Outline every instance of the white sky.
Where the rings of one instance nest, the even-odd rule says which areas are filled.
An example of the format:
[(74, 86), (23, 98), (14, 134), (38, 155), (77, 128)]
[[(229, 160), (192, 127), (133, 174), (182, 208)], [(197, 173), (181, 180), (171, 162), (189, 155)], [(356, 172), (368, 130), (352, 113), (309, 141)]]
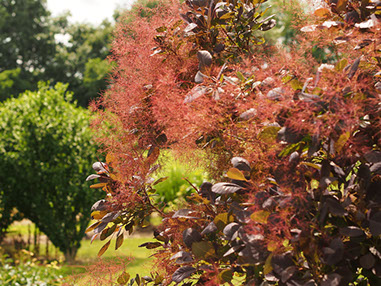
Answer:
[(126, 8), (130, 8), (131, 4), (134, 0), (47, 0), (47, 5), (53, 16), (59, 15), (66, 11), (70, 11), (72, 17), (69, 18), (69, 21), (74, 22), (84, 22), (91, 23), (96, 25), (101, 23), (105, 18), (109, 19), (110, 21), (113, 20), (113, 16), (114, 10), (118, 7)]

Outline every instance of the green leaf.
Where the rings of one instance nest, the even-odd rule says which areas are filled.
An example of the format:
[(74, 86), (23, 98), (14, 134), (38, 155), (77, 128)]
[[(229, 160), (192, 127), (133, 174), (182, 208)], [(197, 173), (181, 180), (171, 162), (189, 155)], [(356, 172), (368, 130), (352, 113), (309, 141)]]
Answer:
[(225, 212), (217, 215), (214, 220), (214, 223), (219, 231), (224, 229), (226, 226), (228, 224), (233, 221), (233, 217), (227, 212)]
[(240, 82), (244, 82), (246, 79), (241, 72), (237, 71), (237, 77), (242, 81)]
[(117, 283), (123, 285), (127, 284), (130, 278), (130, 274), (124, 271), (118, 278), (117, 281)]
[(208, 241), (201, 241), (199, 242), (194, 242), (192, 245), (192, 252), (195, 256), (196, 258), (201, 259), (206, 259), (211, 257), (215, 255), (215, 251), (212, 242)]
[(98, 253), (98, 255), (96, 256), (101, 257), (103, 255), (108, 248), (110, 244), (111, 240), (109, 240), (106, 244), (102, 246), (102, 247)]
[(162, 177), (156, 180), (153, 184), (153, 186), (158, 184), (168, 179), (168, 176), (164, 177)]
[(267, 222), (268, 216), (269, 218), (270, 213), (269, 211), (261, 210), (253, 213), (250, 217), (253, 221), (263, 224), (266, 224)]
[(103, 230), (100, 236), (100, 240), (104, 240), (112, 234), (113, 234), (115, 230), (117, 225), (114, 224), (113, 226), (106, 228)]
[(247, 181), (244, 175), (239, 169), (235, 168), (230, 168), (227, 173), (226, 176), (231, 179), (234, 180)]
[(311, 167), (319, 171), (321, 170), (321, 165), (312, 163), (310, 162), (302, 162), (303, 165)]
[(278, 132), (281, 128), (280, 127), (272, 126), (267, 126), (269, 127), (265, 127), (261, 133), (260, 131), (259, 137), (258, 135), (259, 139), (260, 139), (266, 142), (270, 142), (276, 139), (278, 134)]
[(295, 90), (302, 90), (303, 88), (303, 84), (299, 81), (295, 79), (290, 81), (291, 87)]
[(168, 29), (164, 26), (160, 26), (162, 27), (156, 28), (156, 30), (159, 34), (160, 33), (164, 32)]
[(335, 147), (336, 152), (340, 153), (342, 149), (349, 139), (351, 134), (350, 132), (346, 132), (342, 134), (341, 134), (339, 138), (335, 143), (334, 147)]
[(266, 275), (270, 273), (273, 269), (271, 262), (273, 254), (272, 252), (267, 258), (265, 262), (263, 270), (263, 274)]
[(223, 270), (223, 271), (219, 273), (219, 276), (220, 280), (221, 280), (227, 283), (230, 283), (233, 277), (233, 271), (230, 269), (227, 269)]
[(291, 144), (287, 146), (279, 153), (279, 157), (285, 157), (289, 155), (298, 149), (303, 143), (301, 142), (297, 142), (299, 143)]
[(233, 18), (235, 16), (235, 12), (229, 12), (225, 14), (220, 17), (219, 19), (223, 20)]
[(343, 59), (337, 63), (335, 67), (336, 70), (340, 72), (344, 70), (344, 68), (348, 65), (348, 61), (347, 59)]

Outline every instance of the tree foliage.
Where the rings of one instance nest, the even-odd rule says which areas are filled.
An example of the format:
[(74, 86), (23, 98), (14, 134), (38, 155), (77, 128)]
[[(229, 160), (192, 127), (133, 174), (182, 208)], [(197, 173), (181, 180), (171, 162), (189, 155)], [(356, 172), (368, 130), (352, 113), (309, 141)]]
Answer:
[(111, 39), (113, 26), (109, 21), (104, 21), (97, 28), (87, 24), (69, 24), (66, 15), (53, 18), (47, 9), (45, 0), (19, 0), (11, 1), (3, 0), (0, 9), (0, 76), (3, 80), (0, 85), (0, 100), (15, 96), (26, 90), (36, 90), (38, 81), (50, 81), (53, 86), (58, 82), (64, 82), (69, 84), (68, 89), (74, 93), (74, 97), (81, 106), (86, 106), (91, 99), (97, 97), (99, 92), (107, 89), (107, 75), (111, 69), (111, 65), (106, 59), (109, 53), (109, 46)]
[[(161, 273), (141, 279), (139, 275), (132, 279), (124, 273), (122, 284), (153, 285), (220, 285), (224, 284), (261, 285), (376, 285), (381, 277), (380, 217), (381, 147), (380, 96), (381, 42), (380, 4), (368, 1), (334, 1), (318, 9), (299, 26), (296, 38), (286, 49), (265, 45), (259, 46), (262, 30), (276, 24), (261, 11), (266, 10), (265, 1), (203, 1), (189, 0), (183, 5), (165, 1), (148, 22), (138, 18), (127, 26), (122, 21), (115, 32), (118, 36), (114, 44), (114, 59), (118, 65), (109, 91), (103, 96), (94, 126), (100, 130), (99, 139), (108, 155), (105, 162), (92, 165), (97, 173), (87, 179), (100, 179), (92, 188), (103, 188), (108, 194), (106, 198), (93, 204), (92, 215), (97, 221), (87, 231), (94, 230), (94, 237), (110, 238), (101, 250), (100, 255), (108, 248), (112, 237), (116, 237), (116, 248), (120, 246), (125, 231), (133, 232), (134, 227), (144, 225), (146, 216), (157, 211), (163, 216), (163, 223), (154, 231), (155, 241), (144, 243), (142, 247), (154, 249)], [(156, 182), (149, 177), (158, 169), (160, 150), (164, 148), (170, 148), (192, 162), (204, 161), (212, 181), (194, 187), (195, 192), (187, 198), (188, 206), (175, 212), (163, 213), (153, 202)]]
[[(41, 231), (45, 233), (56, 247), (64, 253), (67, 260), (73, 259), (79, 247), (89, 220), (88, 204), (93, 200), (94, 195), (99, 197), (99, 193), (88, 190), (88, 185), (84, 184), (89, 163), (93, 160), (96, 149), (89, 126), (90, 117), (87, 111), (76, 107), (70, 103), (72, 94), (66, 92), (67, 85), (57, 84), (54, 88), (50, 88), (45, 84), (40, 84), (38, 91), (32, 92), (28, 91), (16, 99), (9, 99), (0, 105), (0, 166), (2, 223), (6, 224), (10, 222), (2, 219), (11, 215), (10, 211), (15, 208), (25, 217), (33, 221)], [(8, 225), (2, 225), (3, 230)]]

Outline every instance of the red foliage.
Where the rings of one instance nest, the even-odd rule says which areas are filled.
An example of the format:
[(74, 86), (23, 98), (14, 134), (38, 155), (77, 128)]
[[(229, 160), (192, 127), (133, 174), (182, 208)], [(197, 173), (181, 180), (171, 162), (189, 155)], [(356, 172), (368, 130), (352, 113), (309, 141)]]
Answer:
[[(213, 63), (204, 66), (197, 54), (198, 42), (181, 34), (178, 12), (180, 5), (170, 2), (161, 5), (150, 18), (137, 18), (131, 23), (118, 25), (113, 46), (113, 59), (117, 64), (110, 89), (99, 102), (101, 109), (93, 126), (101, 130), (99, 140), (104, 146), (104, 151), (113, 154), (112, 166), (117, 180), (121, 183), (113, 195), (116, 210), (148, 204), (139, 193), (159, 155), (160, 148), (169, 148), (184, 158), (200, 156), (213, 179), (220, 180), (230, 164), (231, 158), (239, 155), (251, 163), (251, 173), (242, 193), (232, 196), (232, 202), (251, 206), (245, 210), (267, 216), (259, 221), (239, 221), (246, 236), (263, 237), (266, 244), (258, 243), (257, 247), (263, 249), (253, 266), (273, 258), (268, 253), (275, 256), (292, 250), (299, 268), (305, 270), (316, 282), (329, 281), (321, 261), (314, 259), (319, 255), (328, 261), (320, 248), (330, 246), (338, 231), (327, 230), (324, 222), (328, 212), (332, 212), (330, 219), (335, 222), (335, 216), (348, 215), (342, 205), (356, 204), (356, 194), (350, 194), (351, 182), (346, 178), (357, 172), (360, 164), (368, 164), (365, 155), (372, 150), (379, 150), (381, 141), (380, 94), (375, 85), (381, 64), (379, 49), (381, 35), (379, 26), (365, 31), (353, 27), (354, 22), (348, 20), (337, 27), (326, 27), (333, 24), (321, 18), (308, 19), (320, 23), (301, 30), (310, 32), (298, 33), (294, 41), (287, 49), (270, 47), (258, 48), (258, 54), (237, 49), (236, 56), (224, 58), (224, 54), (210, 51)], [(169, 257), (187, 247), (183, 240), (183, 232), (190, 228), (201, 233), (206, 224), (215, 221), (217, 214), (235, 212), (231, 201), (213, 205), (196, 194), (188, 200), (191, 209), (200, 215), (195, 220), (167, 215), (159, 231), (171, 240), (165, 242), (167, 249), (156, 254), (169, 279), (179, 266)], [(203, 285), (218, 285), (222, 279), (217, 275), (225, 269), (218, 263), (228, 263), (226, 257), (217, 262), (207, 257), (210, 266), (200, 279)], [(215, 248), (224, 241), (223, 236), (216, 236), (213, 242)], [(196, 85), (194, 75), (202, 71), (202, 78)], [(321, 10), (315, 14), (325, 17), (331, 10)], [(308, 268), (302, 262), (303, 258), (310, 263)], [(154, 54), (154, 46), (163, 52)], [(336, 13), (341, 17), (345, 10)], [(358, 208), (365, 212), (361, 203)], [(253, 251), (247, 246), (244, 251)], [(362, 180), (360, 176), (352, 181)]]

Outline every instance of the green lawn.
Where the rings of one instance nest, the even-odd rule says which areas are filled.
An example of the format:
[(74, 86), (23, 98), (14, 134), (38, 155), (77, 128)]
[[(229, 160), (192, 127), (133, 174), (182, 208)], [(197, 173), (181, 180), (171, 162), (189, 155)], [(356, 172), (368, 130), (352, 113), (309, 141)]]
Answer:
[[(78, 252), (75, 263), (68, 265), (60, 262), (57, 267), (51, 267), (51, 265), (43, 266), (34, 265), (32, 270), (27, 270), (30, 272), (39, 271), (44, 268), (52, 273), (50, 278), (58, 275), (62, 276), (65, 283), (62, 285), (114, 285), (118, 276), (123, 271), (127, 271), (133, 278), (137, 274), (142, 276), (149, 275), (152, 270), (149, 257), (153, 252), (144, 248), (138, 248), (139, 245), (152, 240), (152, 235), (147, 234), (145, 235), (131, 237), (126, 235), (122, 246), (117, 250), (115, 250), (115, 238), (111, 243), (107, 251), (99, 258), (97, 255), (101, 248), (107, 241), (96, 240), (91, 244), (89, 239), (84, 239)], [(16, 237), (22, 235), (24, 238), (28, 236), (28, 225), (24, 223), (14, 223), (9, 230), (9, 237)], [(58, 258), (59, 262), (63, 260), (63, 255), (58, 251), (58, 256), (56, 257), (56, 250), (50, 242), (49, 250), (50, 258)], [(41, 242), (40, 249), (40, 254), (44, 256), (45, 252), (46, 244)], [(33, 234), (35, 225), (30, 223), (29, 230)], [(20, 265), (20, 269), (26, 268)], [(56, 286), (62, 284), (60, 281)], [(7, 284), (11, 286), (17, 284)]]
[(148, 258), (153, 252), (144, 248), (140, 248), (137, 246), (150, 240), (150, 237), (126, 237), (123, 244), (118, 250), (114, 250), (115, 242), (113, 241), (107, 251), (103, 254), (102, 258), (98, 258), (97, 254), (100, 248), (104, 245), (104, 241), (95, 240), (91, 245), (89, 240), (84, 240), (77, 256), (77, 264), (65, 267), (67, 272), (65, 276), (70, 276), (65, 279), (69, 285), (112, 285), (112, 282), (115, 282), (118, 276), (122, 271), (126, 271), (133, 277), (137, 274), (142, 276), (149, 275), (152, 267)]

